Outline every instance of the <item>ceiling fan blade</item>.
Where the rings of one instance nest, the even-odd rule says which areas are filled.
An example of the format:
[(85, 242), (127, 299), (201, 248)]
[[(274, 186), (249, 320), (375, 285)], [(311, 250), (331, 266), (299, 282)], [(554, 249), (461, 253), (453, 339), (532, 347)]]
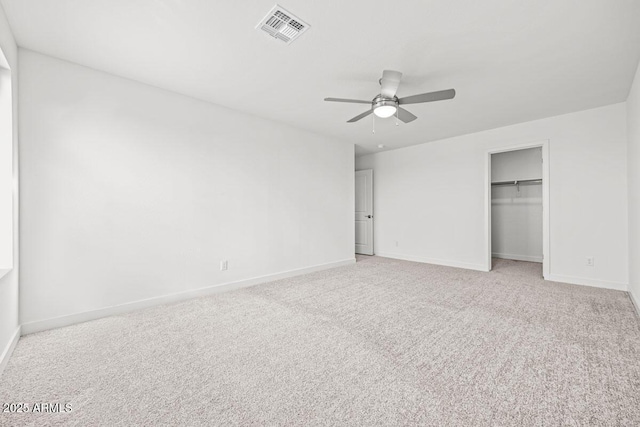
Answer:
[(398, 102), (401, 105), (420, 103), (437, 101), (450, 99), (454, 98), (456, 93), (454, 89), (449, 89), (447, 90), (437, 91), (400, 98)]
[(359, 115), (354, 117), (351, 119), (346, 122), (348, 123), (352, 123), (357, 121), (373, 113), (373, 109), (371, 109)]
[(325, 98), (324, 101), (336, 102), (355, 103), (367, 104), (371, 104), (371, 101), (357, 100), (352, 99), (332, 98)]
[(397, 114), (399, 119), (405, 123), (408, 123), (417, 119), (417, 116), (416, 116), (410, 112), (402, 108), (398, 107), (398, 112)]
[(402, 76), (402, 72), (391, 70), (384, 70), (383, 75), (380, 81), (381, 87), (381, 95), (385, 97), (392, 98), (395, 96)]

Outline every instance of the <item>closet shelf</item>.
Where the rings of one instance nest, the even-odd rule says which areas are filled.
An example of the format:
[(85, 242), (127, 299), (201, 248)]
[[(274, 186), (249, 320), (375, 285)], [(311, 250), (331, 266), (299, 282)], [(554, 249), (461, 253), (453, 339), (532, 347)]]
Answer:
[(492, 182), (491, 184), (492, 186), (496, 185), (509, 185), (530, 184), (535, 184), (542, 183), (542, 179), (529, 179), (525, 180), (504, 181), (496, 182)]

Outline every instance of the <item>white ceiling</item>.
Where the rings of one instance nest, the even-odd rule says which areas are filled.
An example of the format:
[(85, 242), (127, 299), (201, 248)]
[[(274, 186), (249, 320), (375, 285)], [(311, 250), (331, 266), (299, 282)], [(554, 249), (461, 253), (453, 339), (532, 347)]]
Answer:
[[(404, 0), (395, 2), (375, 0), (281, 0), (281, 5), (309, 23), (312, 28), (288, 46), (253, 28), (274, 4), (276, 0), (84, 0), (1, 0), (19, 46), (322, 134), (358, 144), (357, 153), (377, 151), (380, 143), (391, 149), (623, 101), (627, 96), (640, 55), (640, 0), (554, 0), (532, 1), (502, 0)], [(383, 69), (395, 69), (405, 73), (397, 95), (401, 96), (455, 87), (458, 93), (454, 100), (407, 106), (420, 119), (395, 127), (394, 119), (376, 120), (376, 134), (371, 134), (372, 117), (348, 125), (345, 121), (367, 109), (366, 105), (323, 102), (325, 96), (371, 100), (379, 91), (378, 81)]]

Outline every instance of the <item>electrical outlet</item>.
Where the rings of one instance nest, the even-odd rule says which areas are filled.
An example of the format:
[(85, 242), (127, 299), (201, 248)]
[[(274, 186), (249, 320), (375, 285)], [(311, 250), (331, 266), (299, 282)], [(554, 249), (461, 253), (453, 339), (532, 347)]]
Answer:
[(586, 257), (586, 265), (592, 267), (594, 266), (594, 257), (590, 256), (591, 257)]
[(395, 246), (398, 247), (399, 245), (398, 241), (395, 241)]
[(220, 269), (221, 271), (225, 271), (228, 270), (228, 261), (226, 260), (224, 260), (220, 262)]

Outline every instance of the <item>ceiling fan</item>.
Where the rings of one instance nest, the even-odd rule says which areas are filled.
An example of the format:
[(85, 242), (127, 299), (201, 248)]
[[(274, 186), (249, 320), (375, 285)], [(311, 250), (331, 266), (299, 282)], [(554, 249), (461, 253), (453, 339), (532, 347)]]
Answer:
[(438, 91), (398, 98), (396, 94), (402, 76), (402, 72), (391, 70), (384, 70), (383, 75), (379, 82), (381, 86), (381, 92), (371, 101), (336, 98), (325, 98), (324, 101), (369, 104), (372, 106), (369, 110), (347, 121), (349, 123), (355, 122), (373, 113), (380, 118), (386, 118), (396, 115), (397, 118), (405, 123), (409, 123), (418, 117), (401, 107), (401, 105), (431, 102), (450, 99), (454, 98), (456, 93), (454, 89)]

